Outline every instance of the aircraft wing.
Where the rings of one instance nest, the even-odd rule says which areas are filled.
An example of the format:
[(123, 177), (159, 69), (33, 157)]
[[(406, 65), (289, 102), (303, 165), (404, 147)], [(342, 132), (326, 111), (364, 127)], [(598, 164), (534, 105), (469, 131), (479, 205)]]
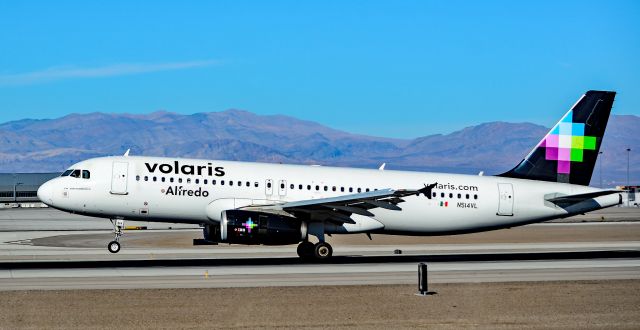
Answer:
[(240, 209), (247, 210), (285, 215), (287, 214), (319, 221), (330, 221), (338, 223), (356, 223), (350, 216), (356, 214), (370, 217), (375, 215), (370, 210), (376, 208), (381, 208), (400, 211), (402, 209), (397, 205), (404, 202), (403, 197), (424, 193), (427, 197), (426, 186), (424, 188), (416, 190), (395, 189), (384, 189), (367, 192), (327, 198), (304, 200), (271, 205), (249, 206)]

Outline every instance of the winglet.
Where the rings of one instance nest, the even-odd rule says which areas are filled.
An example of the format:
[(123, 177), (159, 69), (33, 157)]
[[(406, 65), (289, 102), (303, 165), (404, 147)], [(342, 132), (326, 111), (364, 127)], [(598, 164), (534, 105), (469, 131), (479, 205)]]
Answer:
[(381, 172), (382, 171), (385, 169), (386, 163), (382, 163), (380, 167), (378, 168)]
[(130, 152), (130, 149), (127, 149), (127, 150), (124, 154), (123, 156), (126, 157), (128, 157)]

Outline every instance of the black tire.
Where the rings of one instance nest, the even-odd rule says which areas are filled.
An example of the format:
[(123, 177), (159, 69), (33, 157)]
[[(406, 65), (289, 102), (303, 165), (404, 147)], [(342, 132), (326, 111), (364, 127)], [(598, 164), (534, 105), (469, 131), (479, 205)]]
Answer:
[(119, 252), (121, 247), (119, 242), (116, 241), (112, 241), (108, 243), (107, 247), (109, 251), (109, 252), (113, 253), (117, 253)]
[(333, 251), (331, 245), (325, 242), (320, 242), (314, 245), (314, 257), (318, 260), (326, 260), (330, 258), (331, 258)]
[(306, 241), (304, 241), (299, 244), (297, 248), (297, 253), (299, 257), (303, 259), (307, 259), (313, 256), (314, 252), (314, 244), (310, 242)]

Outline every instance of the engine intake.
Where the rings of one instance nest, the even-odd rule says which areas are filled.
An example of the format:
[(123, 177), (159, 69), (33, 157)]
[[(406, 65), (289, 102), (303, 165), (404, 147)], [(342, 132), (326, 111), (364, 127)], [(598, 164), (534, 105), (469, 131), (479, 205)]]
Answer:
[(303, 222), (295, 218), (267, 213), (251, 211), (235, 210), (222, 211), (220, 225), (207, 225), (204, 229), (204, 237), (206, 241), (254, 245), (258, 244), (271, 245), (281, 245), (294, 244), (299, 242), (306, 237), (306, 227)]

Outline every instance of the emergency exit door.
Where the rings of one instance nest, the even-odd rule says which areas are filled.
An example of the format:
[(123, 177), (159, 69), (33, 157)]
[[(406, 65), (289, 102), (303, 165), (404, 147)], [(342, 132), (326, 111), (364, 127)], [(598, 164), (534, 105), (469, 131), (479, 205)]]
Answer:
[(128, 162), (116, 162), (113, 162), (112, 171), (111, 194), (125, 195), (129, 192), (127, 191), (128, 171)]

